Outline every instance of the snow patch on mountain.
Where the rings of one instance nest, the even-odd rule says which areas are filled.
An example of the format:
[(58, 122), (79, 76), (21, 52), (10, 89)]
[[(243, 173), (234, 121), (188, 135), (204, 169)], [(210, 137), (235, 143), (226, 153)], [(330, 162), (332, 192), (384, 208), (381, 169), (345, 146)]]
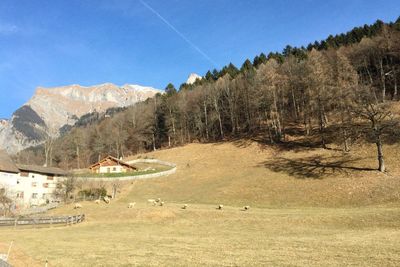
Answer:
[(188, 78), (186, 82), (186, 84), (191, 84), (195, 83), (195, 82), (197, 79), (201, 80), (202, 78), (202, 77), (195, 73), (191, 73)]

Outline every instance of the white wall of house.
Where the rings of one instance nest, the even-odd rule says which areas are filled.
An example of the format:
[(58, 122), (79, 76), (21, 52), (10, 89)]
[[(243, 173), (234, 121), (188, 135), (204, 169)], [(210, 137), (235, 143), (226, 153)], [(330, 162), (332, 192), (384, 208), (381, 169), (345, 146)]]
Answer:
[(56, 187), (61, 178), (54, 176), (50, 176), (43, 174), (29, 172), (28, 176), (24, 176), (18, 175), (18, 185), (16, 186), (17, 194), (22, 201), (25, 206), (30, 205), (39, 205), (44, 204), (48, 201), (54, 200), (53, 194)]
[(0, 185), (3, 185), (9, 187), (15, 187), (17, 184), (17, 177), (19, 177), (19, 175), (14, 173), (1, 172), (0, 170)]
[(58, 183), (64, 178), (55, 176), (50, 176), (42, 174), (29, 172), (22, 176), (21, 173), (17, 174), (2, 172), (0, 172), (0, 188), (5, 186), (7, 194), (11, 199), (15, 200), (17, 206), (22, 208), (33, 205), (39, 205), (44, 204), (48, 201), (50, 202), (56, 199), (53, 195)]
[(113, 166), (101, 166), (99, 169), (99, 173), (122, 173), (126, 172), (126, 170), (123, 166), (119, 165), (115, 165)]

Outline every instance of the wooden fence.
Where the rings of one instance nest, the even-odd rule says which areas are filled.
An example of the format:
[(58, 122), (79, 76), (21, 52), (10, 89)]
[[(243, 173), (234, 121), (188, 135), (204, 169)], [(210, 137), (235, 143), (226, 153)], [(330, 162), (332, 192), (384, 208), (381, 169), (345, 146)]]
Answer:
[(34, 218), (23, 218), (25, 217), (17, 218), (0, 218), (0, 227), (3, 226), (12, 226), (16, 227), (21, 226), (29, 226), (52, 225), (71, 225), (83, 222), (85, 219), (85, 214), (79, 214), (81, 215), (65, 216), (40, 217)]

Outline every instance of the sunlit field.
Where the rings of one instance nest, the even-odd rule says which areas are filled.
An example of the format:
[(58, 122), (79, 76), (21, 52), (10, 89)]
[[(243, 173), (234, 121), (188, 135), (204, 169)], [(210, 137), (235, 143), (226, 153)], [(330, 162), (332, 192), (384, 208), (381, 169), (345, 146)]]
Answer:
[[(223, 144), (194, 144), (183, 147), (146, 154), (146, 156), (170, 161), (179, 164), (177, 174), (155, 179), (125, 183), (116, 199), (110, 205), (81, 202), (83, 209), (74, 210), (72, 204), (52, 211), (47, 215), (86, 213), (86, 221), (77, 225), (46, 228), (0, 228), (1, 253), (5, 253), (8, 243), (15, 241), (9, 261), (16, 266), (43, 266), (47, 258), (49, 266), (266, 266), (301, 266), (318, 265), (341, 266), (345, 265), (370, 266), (397, 266), (400, 260), (400, 207), (398, 200), (398, 183), (396, 166), (389, 161), (388, 166), (394, 166), (386, 176), (367, 169), (374, 165), (374, 155), (363, 154), (361, 148), (357, 157), (361, 159), (344, 162), (339, 152), (311, 149), (283, 152), (276, 149), (263, 149), (258, 143), (241, 141)], [(288, 156), (296, 163), (292, 169), (281, 170), (272, 162), (281, 162)], [(159, 197), (166, 203), (164, 207), (147, 204), (147, 199)], [(317, 157), (321, 159), (318, 166), (310, 168), (306, 159)], [(397, 149), (393, 146), (387, 148), (387, 154), (395, 155)], [(301, 171), (315, 173), (318, 177), (306, 177)], [(129, 202), (138, 202), (133, 210), (126, 208)], [(251, 205), (250, 210), (244, 211), (244, 205)], [(216, 209), (219, 204), (225, 205), (222, 210)], [(320, 165), (330, 165), (322, 171)], [(188, 209), (182, 209), (183, 204), (188, 204)], [(336, 159), (335, 167), (331, 166)]]

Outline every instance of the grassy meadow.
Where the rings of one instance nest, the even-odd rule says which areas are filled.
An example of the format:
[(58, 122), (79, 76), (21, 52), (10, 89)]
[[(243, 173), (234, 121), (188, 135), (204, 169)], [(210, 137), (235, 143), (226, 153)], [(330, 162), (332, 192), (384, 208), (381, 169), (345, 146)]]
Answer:
[[(81, 210), (74, 210), (72, 204), (50, 211), (49, 215), (86, 213), (87, 220), (80, 225), (45, 228), (0, 228), (0, 253), (4, 252), (8, 243), (14, 241), (10, 262), (16, 266), (43, 266), (47, 258), (50, 266), (311, 266), (398, 266), (400, 262), (400, 182), (398, 177), (399, 169), (396, 165), (399, 150), (397, 145), (385, 146), (389, 173), (381, 174), (373, 170), (376, 163), (373, 147), (361, 146), (351, 155), (344, 155), (337, 149), (325, 150), (294, 145), (291, 149), (276, 147), (267, 147), (252, 141), (239, 140), (235, 142), (216, 144), (193, 144), (182, 147), (149, 153), (145, 155), (178, 164), (178, 172), (171, 176), (125, 183), (116, 199), (109, 205), (83, 201)], [(162, 207), (149, 205), (146, 199), (161, 197), (167, 203)], [(137, 205), (132, 209), (127, 209), (127, 203), (136, 201)], [(243, 205), (251, 205), (250, 211), (242, 211)], [(218, 204), (224, 204), (224, 210), (216, 210)], [(189, 205), (187, 210), (180, 209), (185, 202)]]
[[(192, 205), (186, 210), (182, 210), (179, 205), (171, 203), (164, 207), (154, 207), (141, 203), (134, 209), (127, 209), (125, 204), (116, 202), (109, 206), (86, 203), (82, 211), (87, 215), (87, 221), (76, 226), (33, 229), (0, 229), (2, 243), (8, 243), (14, 240), (17, 254), (11, 253), (11, 262), (17, 266), (42, 266), (47, 258), (50, 266), (308, 266), (312, 265), (335, 266), (397, 266), (400, 261), (400, 207), (337, 208), (265, 209), (252, 208), (248, 211), (242, 211), (236, 207), (226, 207), (221, 212), (210, 205)], [(67, 207), (55, 213), (72, 213), (72, 207)], [(19, 251), (24, 251), (27, 256), (21, 260)]]

